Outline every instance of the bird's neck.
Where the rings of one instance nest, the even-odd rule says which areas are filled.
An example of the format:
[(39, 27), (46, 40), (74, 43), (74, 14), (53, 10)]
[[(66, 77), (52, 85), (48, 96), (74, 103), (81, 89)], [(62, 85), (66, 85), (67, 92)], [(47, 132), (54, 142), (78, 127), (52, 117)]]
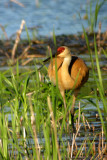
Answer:
[(61, 68), (61, 76), (63, 84), (66, 89), (71, 89), (69, 88), (70, 84), (72, 84), (71, 74), (70, 76), (69, 71), (69, 66), (71, 62), (72, 58), (71, 54), (70, 56), (65, 57)]
[(68, 69), (68, 65), (69, 66), (72, 59), (72, 57), (73, 56), (69, 55), (68, 56), (64, 58), (63, 65), (66, 69), (67, 66)]
[(69, 71), (69, 66), (71, 62), (72, 58), (71, 54), (70, 56), (69, 54), (66, 58), (65, 56), (62, 66), (62, 73), (61, 73), (64, 79), (64, 76), (68, 77), (67, 76), (69, 77), (70, 76), (69, 73), (68, 69)]

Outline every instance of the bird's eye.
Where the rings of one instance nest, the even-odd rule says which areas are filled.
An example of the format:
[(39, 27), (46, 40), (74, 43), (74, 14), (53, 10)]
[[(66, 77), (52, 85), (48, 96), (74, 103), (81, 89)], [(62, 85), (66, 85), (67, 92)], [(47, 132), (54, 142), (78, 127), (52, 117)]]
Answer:
[(59, 54), (63, 52), (65, 49), (64, 47), (59, 47), (57, 50), (57, 51)]

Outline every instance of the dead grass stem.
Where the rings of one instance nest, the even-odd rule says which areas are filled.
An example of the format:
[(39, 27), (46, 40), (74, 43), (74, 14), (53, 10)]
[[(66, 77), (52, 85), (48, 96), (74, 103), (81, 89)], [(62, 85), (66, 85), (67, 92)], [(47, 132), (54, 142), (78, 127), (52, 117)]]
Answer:
[(15, 3), (22, 7), (25, 7), (24, 4), (23, 4), (20, 2), (16, 0), (10, 0), (10, 1)]
[(55, 139), (55, 141), (58, 153), (58, 159), (61, 160), (61, 155), (60, 154), (58, 142), (57, 138), (57, 134), (55, 121), (52, 109), (50, 97), (48, 95), (47, 100), (50, 113), (50, 116), (52, 120), (52, 127), (54, 131)]
[(20, 37), (23, 27), (25, 23), (25, 21), (23, 19), (20, 26), (20, 28), (17, 32), (17, 34), (14, 46), (13, 45), (12, 53), (11, 57), (14, 62), (15, 57), (15, 53), (19, 42), (20, 41)]
[(37, 159), (40, 160), (40, 148), (37, 136), (36, 129), (35, 118), (33, 109), (31, 101), (31, 96), (29, 96), (29, 102), (31, 114), (31, 123), (34, 136), (35, 147), (37, 156)]

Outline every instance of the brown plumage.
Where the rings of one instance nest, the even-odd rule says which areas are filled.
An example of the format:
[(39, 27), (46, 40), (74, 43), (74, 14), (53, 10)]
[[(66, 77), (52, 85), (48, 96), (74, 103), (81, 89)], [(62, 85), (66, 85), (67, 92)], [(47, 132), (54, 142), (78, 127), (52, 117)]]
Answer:
[(79, 90), (88, 79), (89, 75), (89, 70), (87, 66), (86, 65), (83, 60), (71, 54), (71, 52), (69, 48), (65, 46), (62, 46), (58, 48), (57, 51), (56, 58), (54, 55), (54, 57), (50, 63), (48, 69), (48, 74), (50, 79), (55, 86), (56, 84), (56, 76), (55, 67), (57, 66), (58, 84), (59, 89), (64, 101), (64, 106), (66, 109), (65, 94), (65, 90), (74, 90), (73, 101), (71, 112), (72, 118), (72, 124), (74, 128), (74, 107), (75, 99), (77, 95)]

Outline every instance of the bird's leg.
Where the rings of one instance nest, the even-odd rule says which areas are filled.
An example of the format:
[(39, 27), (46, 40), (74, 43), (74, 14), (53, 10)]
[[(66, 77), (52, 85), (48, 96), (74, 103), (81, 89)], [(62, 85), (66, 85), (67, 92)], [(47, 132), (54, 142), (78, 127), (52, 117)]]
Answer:
[(74, 121), (74, 113), (75, 101), (78, 94), (78, 91), (80, 90), (75, 90), (73, 95), (73, 99), (71, 111), (71, 120), (73, 132), (75, 132)]
[(76, 96), (73, 94), (73, 99), (71, 111), (71, 120), (73, 132), (75, 130), (74, 123), (74, 109)]
[(64, 90), (60, 90), (60, 92), (62, 96), (64, 104), (64, 108), (66, 109), (67, 108), (65, 98), (65, 91)]
[(65, 95), (63, 98), (64, 104), (64, 108), (66, 109), (67, 108), (65, 99)]

